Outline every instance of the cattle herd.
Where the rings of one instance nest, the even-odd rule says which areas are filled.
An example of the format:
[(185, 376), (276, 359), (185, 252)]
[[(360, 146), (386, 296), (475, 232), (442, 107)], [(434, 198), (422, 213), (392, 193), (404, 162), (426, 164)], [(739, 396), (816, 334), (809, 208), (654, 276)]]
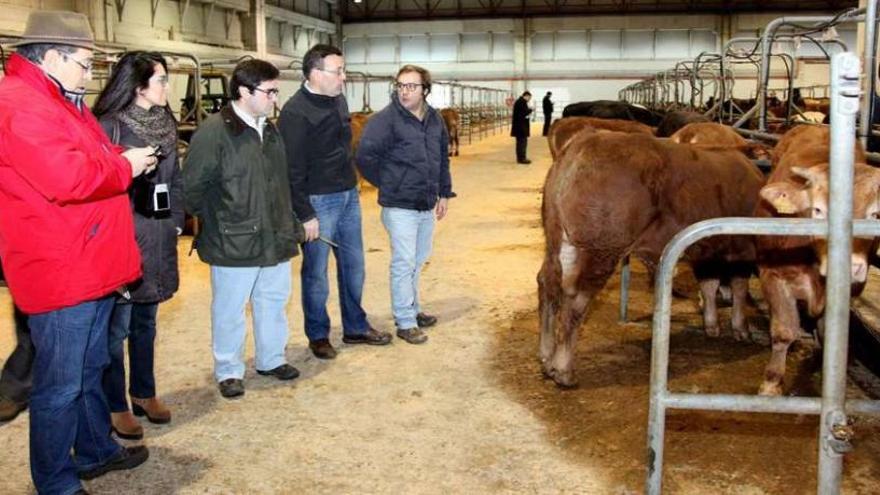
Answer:
[[(697, 221), (720, 217), (791, 217), (824, 218), (827, 212), (830, 133), (826, 125), (800, 125), (788, 131), (773, 149), (746, 141), (729, 127), (709, 122), (699, 114), (673, 112), (674, 123), (638, 118), (630, 105), (616, 101), (613, 107), (602, 105), (605, 115), (589, 112), (590, 117), (566, 117), (554, 122), (547, 140), (554, 160), (543, 188), (542, 221), (546, 243), (544, 259), (538, 275), (540, 330), (539, 354), (543, 372), (562, 387), (576, 385), (573, 364), (579, 327), (589, 315), (591, 305), (626, 255), (644, 262), (652, 278), (664, 246), (681, 230)], [(769, 312), (772, 353), (758, 392), (767, 395), (782, 394), (787, 350), (806, 328), (815, 329), (824, 310), (825, 242), (820, 238), (775, 236), (716, 236), (701, 240), (687, 249), (682, 260), (690, 264), (701, 289), (705, 333), (715, 338), (721, 334), (716, 301), (721, 287), (728, 287), (732, 296), (731, 326), (734, 339), (750, 339), (746, 319), (749, 278), (757, 273)], [(854, 218), (877, 218), (880, 214), (880, 170), (867, 165), (863, 149), (856, 149), (854, 196)], [(877, 239), (853, 240), (852, 293), (858, 294), (865, 284), (870, 258), (877, 250)], [(770, 158), (772, 170), (766, 178), (753, 162), (754, 158)], [(578, 103), (581, 112), (596, 102)], [(568, 115), (584, 115), (576, 110)]]

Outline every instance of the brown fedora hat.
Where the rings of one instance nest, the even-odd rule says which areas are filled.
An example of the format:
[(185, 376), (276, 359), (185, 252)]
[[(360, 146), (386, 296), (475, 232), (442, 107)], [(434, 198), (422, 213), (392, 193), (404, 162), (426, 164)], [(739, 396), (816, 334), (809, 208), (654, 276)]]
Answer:
[(53, 44), (74, 46), (96, 51), (104, 51), (96, 47), (94, 37), (86, 14), (67, 11), (32, 11), (28, 17), (26, 27), (20, 41), (16, 42), (12, 46), (19, 46), (31, 44)]

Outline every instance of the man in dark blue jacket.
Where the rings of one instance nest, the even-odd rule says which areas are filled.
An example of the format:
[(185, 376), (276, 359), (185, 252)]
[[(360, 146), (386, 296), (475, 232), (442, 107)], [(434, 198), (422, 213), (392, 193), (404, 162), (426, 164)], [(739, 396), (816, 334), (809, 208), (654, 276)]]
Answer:
[(391, 240), (391, 288), (392, 310), (397, 328), (397, 336), (412, 344), (422, 344), (428, 339), (422, 329), (438, 322), (436, 317), (420, 311), (418, 288), (420, 270), (430, 255), (435, 219), (442, 220), (448, 211), (448, 199), (456, 196), (452, 191), (448, 154), (448, 134), (441, 115), (426, 103), (425, 98), (430, 93), (431, 81), (430, 73), (423, 68), (406, 64), (398, 73), (395, 84), (396, 92), (390, 104), (368, 121), (360, 142), (356, 160), (364, 177), (379, 189), (378, 201), (382, 208), (382, 220)]

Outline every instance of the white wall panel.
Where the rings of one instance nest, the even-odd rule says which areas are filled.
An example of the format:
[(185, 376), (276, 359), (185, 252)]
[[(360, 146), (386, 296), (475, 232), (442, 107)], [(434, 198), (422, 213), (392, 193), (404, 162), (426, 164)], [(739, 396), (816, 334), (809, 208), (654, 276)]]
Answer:
[(623, 58), (628, 59), (654, 59), (654, 30), (625, 30), (623, 33)]
[(430, 36), (430, 61), (435, 62), (454, 62), (458, 60), (459, 36), (456, 34), (434, 34)]
[(554, 50), (554, 33), (550, 32), (540, 32), (534, 34), (531, 38), (531, 60), (553, 60)]
[(367, 39), (365, 38), (346, 38), (344, 41), (344, 48), (343, 48), (346, 64), (355, 64), (366, 63)]
[(584, 60), (588, 58), (589, 52), (589, 45), (586, 31), (574, 31), (570, 32), (564, 31), (556, 33), (555, 56), (555, 60)]
[(691, 30), (691, 47), (690, 56), (695, 57), (703, 52), (717, 53), (721, 47), (717, 42), (717, 36), (715, 32), (707, 30)]
[(400, 59), (401, 63), (415, 63), (428, 61), (430, 58), (430, 45), (428, 36), (422, 35), (413, 35), (409, 36), (400, 36), (399, 40), (400, 44)]
[(279, 23), (267, 19), (266, 26), (266, 37), (267, 45), (274, 47), (281, 47), (280, 34), (280, 27)]
[(660, 59), (672, 59), (676, 60), (686, 58), (690, 56), (690, 32), (687, 30), (659, 30), (656, 34), (656, 49), (655, 58)]
[(469, 33), (461, 35), (461, 47), (462, 61), (489, 61), (491, 58), (490, 47), (491, 49), (491, 35), (488, 33)]
[(593, 30), (590, 34), (591, 38), (590, 49), (590, 59), (619, 59), (621, 56), (621, 34), (619, 30)]
[(493, 41), (493, 52), (492, 59), (495, 61), (512, 61), (514, 52), (513, 45), (513, 35), (510, 33), (492, 33)]
[(372, 63), (395, 62), (396, 49), (397, 45), (397, 37), (385, 36), (387, 37), (368, 37), (369, 43), (368, 62)]

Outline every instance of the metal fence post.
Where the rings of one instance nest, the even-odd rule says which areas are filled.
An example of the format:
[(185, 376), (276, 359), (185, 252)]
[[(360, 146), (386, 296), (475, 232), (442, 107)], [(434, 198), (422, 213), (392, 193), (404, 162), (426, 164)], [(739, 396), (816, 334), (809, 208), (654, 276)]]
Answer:
[(831, 119), (830, 179), (829, 196), (835, 199), (829, 203), (828, 220), (829, 224), (824, 346), (822, 384), (822, 404), (819, 443), (818, 493), (822, 495), (839, 493), (841, 479), (843, 454), (849, 450), (850, 428), (844, 411), (851, 275), (853, 166), (854, 158), (852, 151), (855, 144), (855, 117), (859, 109), (860, 75), (860, 60), (855, 54), (847, 52), (833, 55), (831, 66)]

